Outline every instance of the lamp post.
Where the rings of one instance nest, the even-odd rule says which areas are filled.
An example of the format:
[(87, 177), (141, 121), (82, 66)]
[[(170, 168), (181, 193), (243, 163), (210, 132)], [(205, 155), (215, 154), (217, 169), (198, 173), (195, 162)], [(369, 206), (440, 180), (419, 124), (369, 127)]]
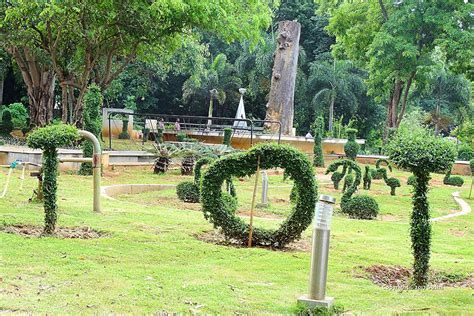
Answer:
[(298, 301), (312, 307), (318, 305), (329, 307), (333, 304), (334, 298), (326, 296), (326, 292), (327, 270), (329, 250), (330, 230), (331, 219), (336, 198), (326, 195), (321, 195), (315, 209), (315, 221), (313, 231), (311, 264), (309, 282), (309, 293), (300, 297)]

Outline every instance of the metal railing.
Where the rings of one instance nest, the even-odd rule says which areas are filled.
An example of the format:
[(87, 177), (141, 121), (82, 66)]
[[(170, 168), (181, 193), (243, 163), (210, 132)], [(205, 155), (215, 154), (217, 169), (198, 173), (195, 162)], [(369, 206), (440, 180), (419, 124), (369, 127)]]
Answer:
[[(151, 114), (152, 113), (125, 113), (119, 110), (109, 109), (108, 116), (108, 132), (109, 150), (112, 150), (112, 116), (127, 116), (131, 115), (134, 118), (134, 125), (142, 125), (144, 129), (149, 122), (151, 127), (150, 134), (158, 132), (158, 124), (162, 124), (166, 127), (162, 132), (167, 132), (166, 126), (173, 126), (171, 129), (174, 129), (174, 124), (179, 119), (180, 130), (175, 132), (180, 132), (193, 131), (205, 136), (213, 132), (221, 132), (226, 128), (233, 128), (233, 138), (236, 133), (243, 135), (249, 134), (250, 138), (250, 144), (252, 147), (254, 140), (254, 136), (260, 131), (264, 132), (264, 126), (274, 124), (278, 125), (278, 143), (280, 143), (281, 137), (281, 122), (269, 120), (261, 120), (241, 119), (222, 117), (194, 116), (186, 115)], [(238, 124), (243, 121), (246, 124)], [(153, 124), (153, 119), (156, 122)], [(275, 135), (273, 132), (271, 135)]]

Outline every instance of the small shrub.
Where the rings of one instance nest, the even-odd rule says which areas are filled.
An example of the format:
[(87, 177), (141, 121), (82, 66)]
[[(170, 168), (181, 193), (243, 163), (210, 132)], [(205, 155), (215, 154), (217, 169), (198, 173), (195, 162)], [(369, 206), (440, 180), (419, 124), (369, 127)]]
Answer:
[(390, 194), (393, 196), (397, 195), (396, 194), (396, 188), (401, 186), (401, 184), (400, 180), (392, 177), (392, 178), (385, 179), (385, 183), (391, 188), (391, 190)]
[(186, 138), (187, 135), (183, 132), (179, 132), (176, 134), (176, 138), (178, 142), (184, 142)]
[(462, 177), (456, 176), (451, 176), (451, 170), (449, 170), (446, 174), (443, 180), (443, 183), (446, 185), (462, 187), (464, 183), (464, 181)]
[(224, 145), (231, 146), (232, 129), (233, 128), (224, 128), (224, 132), (223, 143)]
[(14, 128), (10, 111), (7, 109), (3, 111), (2, 116), (2, 120), (0, 123), (0, 135), (6, 136), (9, 137)]
[(363, 178), (363, 186), (364, 190), (370, 190), (371, 186), (371, 181), (372, 179), (370, 166), (366, 165), (365, 168), (365, 170)]
[(463, 144), (458, 147), (457, 158), (459, 160), (465, 161), (469, 161), (474, 158), (474, 151), (472, 147), (470, 145), (466, 144)]
[(416, 177), (413, 175), (409, 176), (409, 177), (407, 181), (407, 185), (415, 186), (416, 184)]
[(199, 191), (197, 187), (194, 183), (190, 181), (186, 181), (181, 183), (177, 185), (176, 190), (177, 195), (179, 199), (185, 202), (190, 203), (198, 203), (200, 199), (199, 196)]
[(367, 195), (358, 195), (353, 197), (346, 203), (344, 208), (342, 209), (343, 213), (347, 214), (350, 218), (361, 219), (365, 219), (369, 220), (374, 219), (378, 216), (379, 207), (376, 201), (371, 197)]
[(14, 129), (20, 129), (27, 128), (28, 126), (28, 121), (29, 119), (28, 112), (25, 106), (21, 103), (13, 103), (7, 106), (1, 106), (0, 108), (0, 112), (7, 110), (10, 112), (11, 117), (11, 121)]
[(373, 180), (378, 180), (383, 179), (383, 172), (379, 169), (371, 169), (371, 176)]
[(347, 142), (344, 147), (344, 151), (347, 158), (355, 161), (357, 157), (358, 152), (360, 148), (359, 144), (357, 144), (356, 139), (356, 137), (357, 129), (349, 128), (346, 130), (348, 137)]
[(125, 118), (122, 122), (122, 131), (119, 135), (118, 138), (121, 139), (130, 139), (130, 135), (128, 133), (128, 122), (130, 122), (126, 119)]
[(322, 148), (322, 141), (324, 130), (324, 120), (321, 116), (316, 119), (314, 131), (314, 142), (313, 153), (314, 151), (313, 165), (317, 167), (324, 167), (324, 158)]
[(321, 305), (311, 306), (302, 303), (298, 303), (294, 312), (295, 315), (300, 316), (326, 316), (343, 315), (344, 313), (344, 307), (341, 305), (335, 304), (330, 307), (329, 308)]

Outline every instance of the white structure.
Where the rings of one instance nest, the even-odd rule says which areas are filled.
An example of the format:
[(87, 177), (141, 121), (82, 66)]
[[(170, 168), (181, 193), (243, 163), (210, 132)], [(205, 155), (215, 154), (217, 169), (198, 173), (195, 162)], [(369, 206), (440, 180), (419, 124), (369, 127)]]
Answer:
[[(243, 96), (246, 91), (246, 89), (245, 88), (241, 88), (240, 87), (239, 92), (241, 95), (241, 96), (239, 104), (236, 115), (235, 116), (236, 119), (246, 119), (245, 109), (243, 100)], [(234, 121), (233, 127), (246, 128), (247, 126), (247, 122), (243, 121)]]

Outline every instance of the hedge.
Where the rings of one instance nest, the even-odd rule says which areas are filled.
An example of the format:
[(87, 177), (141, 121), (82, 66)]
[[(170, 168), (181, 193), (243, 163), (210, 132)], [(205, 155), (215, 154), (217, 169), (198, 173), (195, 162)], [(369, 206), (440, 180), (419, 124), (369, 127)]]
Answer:
[(242, 177), (253, 175), (256, 171), (258, 158), (260, 158), (260, 169), (269, 169), (277, 167), (283, 168), (288, 175), (295, 180), (294, 185), (298, 193), (298, 199), (289, 216), (278, 229), (272, 230), (254, 227), (252, 244), (280, 248), (300, 237), (302, 233), (312, 222), (317, 194), (317, 188), (311, 164), (306, 156), (290, 146), (265, 143), (254, 146), (247, 152), (228, 155), (214, 162), (210, 167), (202, 179), (201, 195), (204, 215), (216, 228), (221, 228), (226, 237), (235, 239), (244, 244), (248, 243), (249, 225), (229, 211), (223, 199), (222, 186), (223, 182), (233, 176)]
[(347, 158), (355, 161), (357, 157), (358, 152), (360, 148), (359, 144), (356, 141), (356, 137), (357, 129), (349, 128), (346, 131), (348, 135), (347, 143), (344, 146), (344, 151)]

